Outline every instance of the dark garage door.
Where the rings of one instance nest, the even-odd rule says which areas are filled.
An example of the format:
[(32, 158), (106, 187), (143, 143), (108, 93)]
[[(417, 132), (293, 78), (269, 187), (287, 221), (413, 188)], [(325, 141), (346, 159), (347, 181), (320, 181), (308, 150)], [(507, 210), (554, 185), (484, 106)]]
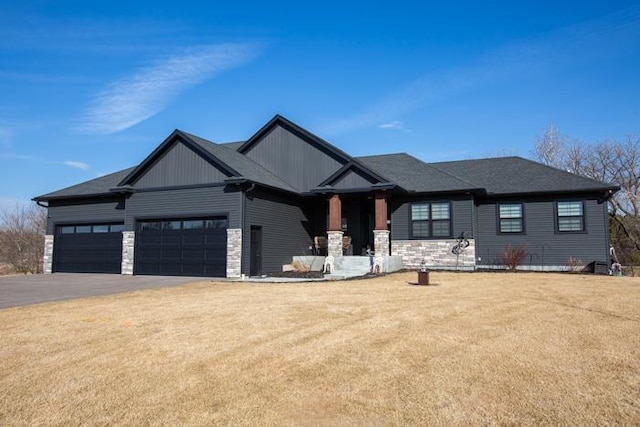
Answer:
[(226, 276), (227, 221), (225, 217), (198, 219), (180, 219), (145, 221), (138, 221), (138, 234), (136, 238), (135, 261), (135, 274), (146, 275), (160, 275), (222, 277)]
[(65, 225), (57, 227), (54, 243), (54, 251), (53, 268), (54, 272), (103, 273), (121, 273), (122, 233), (124, 227), (122, 223), (114, 223), (112, 224), (95, 224)]

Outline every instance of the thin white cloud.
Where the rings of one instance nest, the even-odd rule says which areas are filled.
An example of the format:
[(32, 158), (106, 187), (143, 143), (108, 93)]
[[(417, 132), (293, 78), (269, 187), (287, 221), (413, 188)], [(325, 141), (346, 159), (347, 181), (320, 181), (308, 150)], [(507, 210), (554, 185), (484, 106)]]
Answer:
[(398, 118), (445, 99), (476, 88), (486, 86), (505, 79), (539, 74), (549, 72), (559, 68), (578, 67), (593, 61), (602, 61), (623, 54), (640, 51), (640, 6), (634, 6), (601, 18), (566, 27), (539, 37), (520, 41), (489, 52), (466, 64), (428, 74), (395, 90), (379, 101), (357, 113), (348, 117), (328, 120), (316, 126), (326, 135), (334, 135), (358, 129), (373, 127), (380, 123), (390, 123), (390, 118)]
[(0, 159), (22, 160), (26, 161), (37, 162), (43, 162), (44, 160), (40, 158), (34, 156), (18, 154), (14, 153), (0, 153)]
[(377, 128), (380, 129), (396, 130), (404, 132), (409, 133), (412, 131), (408, 129), (407, 129), (402, 121), (397, 120), (393, 120), (393, 121), (388, 122), (378, 125)]
[(65, 165), (74, 168), (80, 169), (85, 171), (90, 169), (90, 167), (87, 163), (67, 160), (62, 163)]
[(18, 154), (16, 153), (4, 152), (6, 153), (0, 153), (0, 159), (14, 160), (45, 164), (56, 165), (62, 165), (73, 168), (82, 170), (87, 171), (91, 169), (90, 165), (84, 162), (67, 160), (63, 161), (47, 160), (43, 158), (29, 155)]
[(259, 52), (258, 46), (251, 44), (221, 44), (198, 47), (177, 55), (169, 57), (148, 67), (141, 68), (131, 76), (116, 81), (95, 97), (77, 129), (83, 133), (98, 134), (109, 134), (125, 130), (153, 116), (163, 110), (169, 103), (186, 90), (210, 78), (217, 73), (245, 64), (255, 58)]

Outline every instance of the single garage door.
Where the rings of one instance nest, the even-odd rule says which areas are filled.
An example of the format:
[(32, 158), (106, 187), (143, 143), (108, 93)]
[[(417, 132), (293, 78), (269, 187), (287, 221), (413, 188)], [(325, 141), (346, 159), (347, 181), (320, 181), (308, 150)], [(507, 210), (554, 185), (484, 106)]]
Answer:
[(138, 232), (136, 238), (135, 261), (135, 274), (146, 275), (160, 275), (222, 277), (226, 277), (227, 227), (227, 217), (214, 217), (212, 218), (198, 218), (142, 221), (138, 221)]
[(54, 242), (53, 272), (102, 273), (121, 273), (122, 241), (122, 232), (125, 226), (121, 223), (111, 223), (109, 224), (91, 224), (63, 225), (57, 226)]

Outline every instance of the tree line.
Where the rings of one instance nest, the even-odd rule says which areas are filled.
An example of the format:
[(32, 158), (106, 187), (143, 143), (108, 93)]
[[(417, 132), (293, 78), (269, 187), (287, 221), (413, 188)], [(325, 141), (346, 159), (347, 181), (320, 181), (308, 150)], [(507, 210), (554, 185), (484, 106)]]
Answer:
[[(575, 139), (561, 133), (557, 127), (550, 125), (535, 141), (531, 154), (533, 159), (545, 164), (602, 182), (618, 185), (621, 189), (609, 199), (610, 240), (621, 265), (640, 265), (640, 137), (630, 136), (623, 140), (609, 140), (597, 142), (586, 142)], [(47, 216), (46, 209), (33, 205), (17, 205), (12, 209), (3, 209), (0, 213), (0, 272), (29, 273), (42, 273), (42, 268)]]

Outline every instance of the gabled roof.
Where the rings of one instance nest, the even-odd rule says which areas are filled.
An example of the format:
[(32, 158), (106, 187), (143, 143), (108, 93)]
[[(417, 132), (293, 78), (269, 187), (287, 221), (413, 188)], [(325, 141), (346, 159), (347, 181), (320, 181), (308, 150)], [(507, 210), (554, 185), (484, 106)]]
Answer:
[(510, 157), (492, 158), (434, 163), (429, 163), (433, 168), (472, 183), (475, 187), (484, 188), (488, 194), (503, 195), (546, 193), (563, 193), (589, 191), (617, 191), (619, 187), (574, 174), (519, 157)]
[(430, 165), (416, 158), (405, 153), (399, 153), (395, 154), (360, 157), (356, 158), (361, 162), (383, 175), (403, 189), (409, 192), (422, 192), (427, 193), (473, 191), (479, 191), (482, 189), (474, 184), (448, 173), (437, 169)]
[(136, 167), (131, 167), (126, 169), (107, 175), (56, 191), (36, 197), (32, 200), (41, 201), (64, 198), (88, 196), (109, 195), (114, 195), (108, 190), (117, 186), (119, 182), (133, 171)]
[(122, 186), (127, 186), (131, 185), (148, 169), (153, 166), (154, 162), (159, 158), (178, 140), (185, 144), (204, 159), (220, 170), (228, 176), (240, 176), (239, 172), (234, 169), (223, 161), (213, 156), (200, 144), (195, 143), (189, 135), (180, 130), (176, 129), (149, 155), (128, 175), (117, 185)]
[(318, 188), (331, 186), (336, 182), (350, 173), (355, 173), (367, 180), (372, 185), (376, 185), (381, 183), (392, 184), (387, 178), (383, 177), (376, 171), (368, 167), (363, 163), (356, 159), (353, 159), (317, 186)]
[(192, 141), (216, 158), (223, 162), (237, 172), (236, 178), (243, 178), (251, 182), (295, 193), (295, 189), (260, 165), (233, 149), (233, 145), (225, 144), (216, 144), (203, 138), (183, 132), (183, 135), (187, 136)]
[(299, 135), (305, 139), (309, 140), (322, 149), (340, 159), (345, 163), (351, 161), (352, 157), (323, 139), (303, 128), (292, 122), (277, 113), (273, 118), (236, 150), (239, 152), (245, 154), (268, 133), (277, 126), (281, 126), (295, 134)]
[[(320, 183), (314, 192), (335, 191), (330, 187), (335, 184), (344, 186), (339, 191), (364, 191), (368, 189), (387, 189), (394, 188), (411, 193), (449, 193), (462, 192), (495, 195), (524, 195), (542, 193), (608, 192), (617, 191), (619, 187), (573, 174), (519, 157), (507, 157), (432, 163), (426, 163), (405, 153), (361, 157), (353, 158), (327, 142), (277, 114), (246, 142), (218, 144), (177, 129), (137, 166), (37, 197), (33, 200), (42, 201), (64, 198), (113, 195), (115, 191), (131, 191), (135, 181), (178, 141), (184, 144), (228, 177), (225, 182), (231, 184), (248, 182), (299, 195), (297, 190), (270, 171), (245, 155), (259, 141), (276, 126), (282, 126), (308, 141), (341, 162), (344, 166)], [(358, 189), (350, 188), (354, 186), (365, 186)]]

